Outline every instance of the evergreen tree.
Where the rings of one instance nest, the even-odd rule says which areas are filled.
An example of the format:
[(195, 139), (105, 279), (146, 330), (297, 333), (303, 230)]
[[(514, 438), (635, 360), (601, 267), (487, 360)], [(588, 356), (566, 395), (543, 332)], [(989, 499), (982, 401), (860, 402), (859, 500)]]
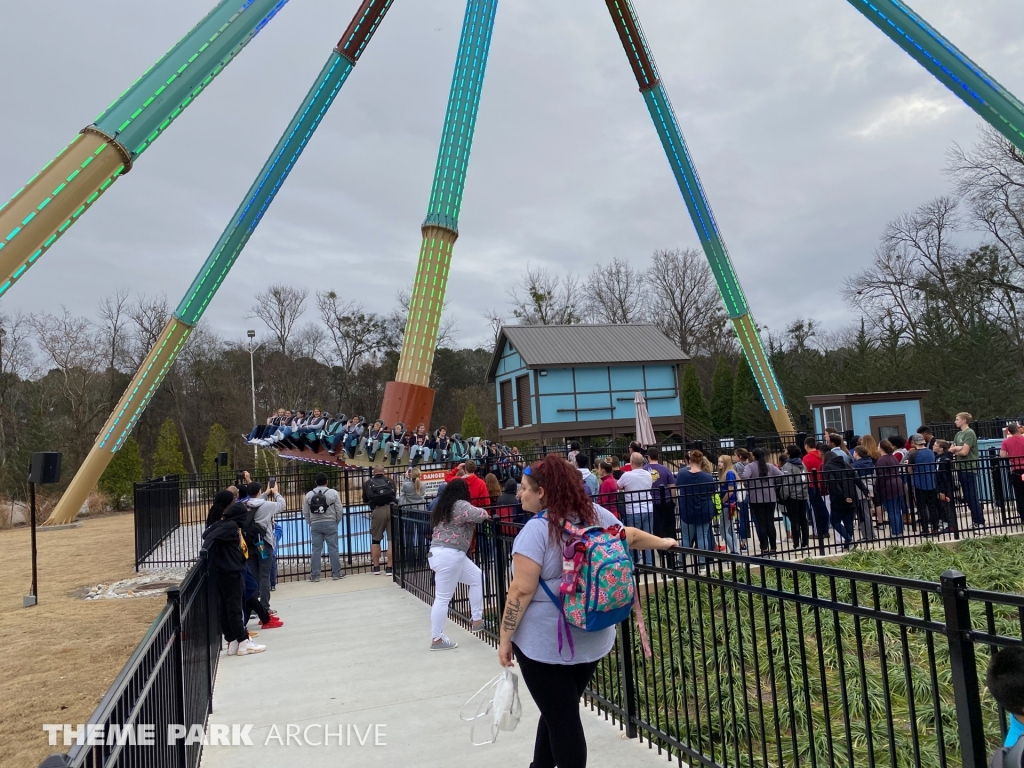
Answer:
[(711, 424), (717, 432), (722, 434), (729, 433), (732, 429), (733, 420), (734, 372), (732, 366), (726, 357), (719, 356), (712, 377), (712, 397), (710, 406), (711, 418)]
[(140, 450), (138, 444), (133, 437), (128, 437), (120, 449), (113, 457), (98, 482), (99, 489), (111, 497), (111, 501), (115, 509), (125, 509), (133, 504), (134, 483), (143, 481), (143, 468)]
[(684, 367), (682, 386), (682, 394), (684, 413), (685, 417), (710, 428), (712, 419), (710, 411), (701, 387), (697, 370), (695, 365), (691, 364)]
[(180, 440), (177, 428), (172, 419), (166, 418), (161, 426), (153, 459), (152, 476), (157, 477), (167, 475), (176, 475), (185, 474), (184, 459), (180, 446)]
[(219, 423), (214, 423), (210, 429), (206, 447), (204, 451), (202, 463), (202, 471), (206, 473), (212, 473), (219, 470), (215, 463), (217, 455), (221, 452), (226, 452), (229, 450), (226, 430)]
[(466, 408), (462, 422), (461, 429), (461, 433), (467, 440), (471, 437), (484, 437), (484, 429), (480, 418), (474, 405), (471, 403)]
[(757, 385), (745, 356), (741, 356), (734, 379), (732, 421), (732, 431), (738, 435), (745, 435), (766, 433), (774, 430), (773, 423), (760, 395)]

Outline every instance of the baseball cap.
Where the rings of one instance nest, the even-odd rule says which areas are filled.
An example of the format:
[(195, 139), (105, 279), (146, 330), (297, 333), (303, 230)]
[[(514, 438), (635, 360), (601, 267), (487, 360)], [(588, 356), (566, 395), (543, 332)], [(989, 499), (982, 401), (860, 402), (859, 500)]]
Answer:
[(911, 437), (911, 441), (916, 445), (925, 445), (927, 442), (923, 435), (916, 433)]

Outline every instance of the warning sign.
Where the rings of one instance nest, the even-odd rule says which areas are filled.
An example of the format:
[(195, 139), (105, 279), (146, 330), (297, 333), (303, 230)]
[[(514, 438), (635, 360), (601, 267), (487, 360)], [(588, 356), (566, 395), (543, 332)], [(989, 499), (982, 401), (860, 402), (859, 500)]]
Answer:
[(427, 497), (431, 497), (436, 496), (440, 486), (444, 481), (446, 470), (426, 470), (421, 472), (420, 479), (424, 486), (423, 494)]

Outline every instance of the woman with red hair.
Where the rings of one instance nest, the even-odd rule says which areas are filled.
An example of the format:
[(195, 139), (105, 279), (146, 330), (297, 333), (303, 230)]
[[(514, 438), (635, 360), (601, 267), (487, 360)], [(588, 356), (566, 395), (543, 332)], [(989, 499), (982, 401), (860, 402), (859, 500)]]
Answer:
[[(541, 713), (536, 736), (533, 766), (559, 766), (563, 768), (586, 768), (587, 747), (579, 712), (579, 700), (601, 658), (609, 653), (615, 641), (615, 627), (589, 632), (570, 626), (572, 657), (567, 663), (559, 650), (558, 629), (563, 609), (543, 594), (534, 602), (542, 578), (556, 596), (562, 576), (564, 525), (614, 527), (620, 523), (609, 511), (595, 506), (587, 496), (578, 470), (563, 458), (553, 454), (525, 469), (520, 490), (520, 501), (524, 510), (535, 514), (514, 540), (512, 566), (513, 572), (500, 629), (499, 662), (503, 667), (513, 667), (513, 653), (519, 662), (523, 678)], [(629, 549), (668, 549), (678, 545), (673, 538), (658, 538), (637, 528), (625, 527)]]

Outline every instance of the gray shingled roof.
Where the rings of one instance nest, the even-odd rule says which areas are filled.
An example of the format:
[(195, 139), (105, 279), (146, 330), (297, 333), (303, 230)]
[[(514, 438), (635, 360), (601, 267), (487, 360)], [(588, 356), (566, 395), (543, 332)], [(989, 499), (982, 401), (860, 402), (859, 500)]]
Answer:
[(641, 363), (685, 363), (689, 358), (653, 324), (601, 325), (550, 325), (506, 326), (501, 329), (487, 376), (489, 383), (494, 381), (496, 369), (506, 340), (510, 342), (530, 369), (536, 368)]

